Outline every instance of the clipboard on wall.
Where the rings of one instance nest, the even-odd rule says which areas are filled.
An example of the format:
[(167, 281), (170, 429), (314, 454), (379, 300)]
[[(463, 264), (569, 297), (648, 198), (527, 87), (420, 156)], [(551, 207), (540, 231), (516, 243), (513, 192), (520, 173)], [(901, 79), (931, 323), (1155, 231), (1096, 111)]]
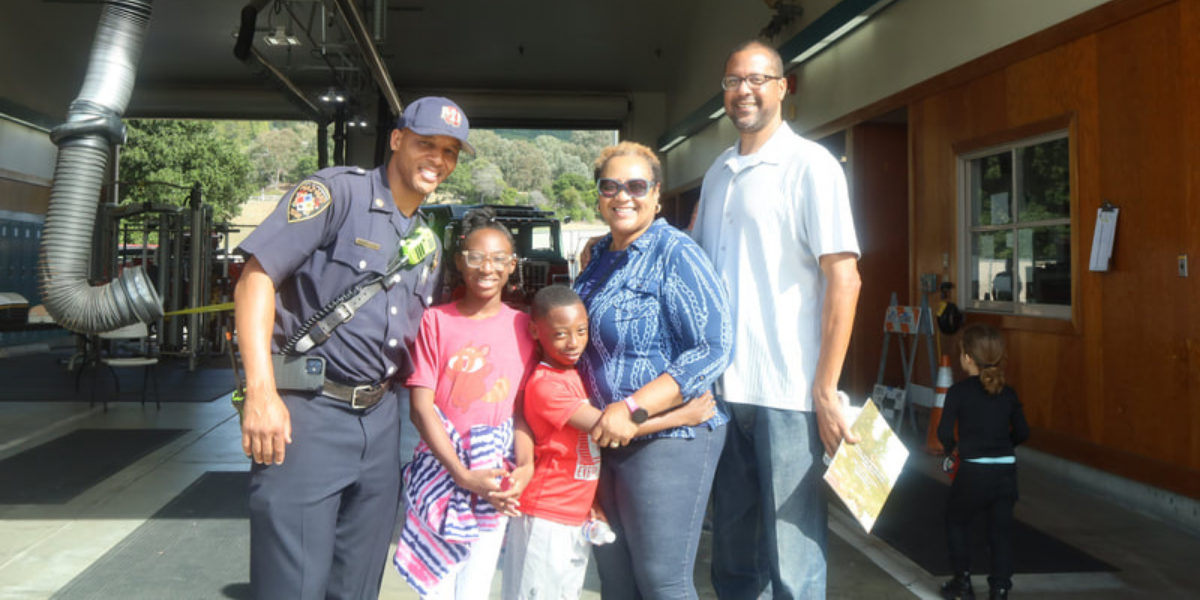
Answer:
[(1102, 205), (1098, 210), (1089, 265), (1089, 270), (1096, 272), (1105, 272), (1110, 271), (1112, 254), (1119, 213), (1119, 208), (1108, 201), (1104, 201)]

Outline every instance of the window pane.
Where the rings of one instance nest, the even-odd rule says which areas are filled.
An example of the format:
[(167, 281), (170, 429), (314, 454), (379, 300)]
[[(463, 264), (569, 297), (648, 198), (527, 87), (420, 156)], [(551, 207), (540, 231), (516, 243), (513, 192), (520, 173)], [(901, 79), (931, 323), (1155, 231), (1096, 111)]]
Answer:
[(1016, 150), (1022, 186), (1019, 196), (1018, 219), (1022, 222), (1030, 222), (1069, 217), (1070, 203), (1069, 154), (1069, 145), (1066, 137), (1022, 148)]
[(971, 192), (971, 217), (972, 225), (998, 225), (1011, 223), (1012, 171), (1012, 154), (1008, 151), (972, 160), (970, 164)]
[(1012, 267), (1014, 236), (1013, 231), (977, 232), (971, 235), (971, 292), (973, 301), (993, 301), (1008, 302), (1013, 300), (1013, 291), (1017, 284)]
[(554, 245), (553, 241), (552, 230), (548, 224), (541, 226), (534, 226), (530, 228), (530, 247), (529, 251), (532, 253), (554, 251)]
[(1027, 282), (1021, 299), (1029, 304), (1040, 304), (1071, 305), (1070, 229), (1068, 224), (1022, 229), (1020, 237), (1020, 272), (1024, 275), (1023, 280)]

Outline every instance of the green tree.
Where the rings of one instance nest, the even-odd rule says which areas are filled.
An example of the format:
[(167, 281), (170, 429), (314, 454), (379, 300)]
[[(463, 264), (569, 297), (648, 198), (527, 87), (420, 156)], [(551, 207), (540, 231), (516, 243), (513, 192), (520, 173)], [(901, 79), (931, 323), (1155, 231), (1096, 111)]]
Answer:
[(128, 139), (120, 154), (121, 180), (134, 184), (123, 186), (123, 202), (158, 202), (185, 206), (189, 198), (188, 192), (167, 186), (139, 185), (138, 182), (163, 182), (188, 188), (197, 183), (201, 184), (204, 201), (213, 207), (215, 220), (228, 220), (235, 216), (254, 188), (251, 177), (254, 170), (246, 153), (230, 138), (219, 134), (216, 123), (206, 121), (130, 120), (128, 124)]
[(510, 141), (503, 138), (492, 130), (471, 130), (469, 139), (476, 152), (476, 158), (481, 159), (485, 158), (493, 162), (507, 154)]
[(508, 152), (496, 163), (501, 167), (505, 180), (511, 185), (521, 191), (530, 191), (541, 188), (550, 183), (550, 169), (546, 161), (545, 155), (534, 144), (524, 140), (516, 140), (509, 143)]
[(473, 173), (477, 164), (488, 164), (477, 160), (465, 160), (461, 159), (454, 171), (437, 187), (437, 202), (451, 202), (468, 203), (478, 196), (473, 179)]
[(318, 170), (318, 157), (316, 152), (303, 154), (286, 175), (287, 183), (297, 183)]
[(612, 131), (491, 130), (475, 129), (470, 133), (470, 141), (476, 151), (476, 157), (463, 156), (456, 171), (440, 186), (436, 201), (458, 201), (466, 203), (509, 203), (530, 204), (578, 220), (594, 221), (599, 218), (595, 208), (596, 195), (592, 181), (592, 164), (602, 149), (616, 141)]
[(551, 193), (557, 214), (561, 217), (569, 216), (575, 221), (594, 221), (600, 219), (596, 207), (597, 193), (589, 178), (576, 174), (564, 174), (554, 181), (551, 187)]
[(497, 202), (500, 204), (512, 206), (514, 205), (523, 204), (527, 195), (512, 187), (506, 187)]
[(299, 131), (293, 128), (275, 128), (259, 133), (249, 146), (249, 153), (257, 171), (261, 182), (272, 187), (277, 187), (287, 175), (294, 173), (304, 157), (308, 155), (312, 156), (312, 165), (316, 166), (316, 156), (310, 147), (315, 140), (304, 139)]
[(271, 127), (271, 123), (266, 121), (216, 121), (215, 128), (217, 134), (230, 140), (242, 149), (248, 147), (259, 134), (268, 131)]
[(477, 196), (470, 200), (484, 203), (497, 201), (508, 187), (504, 180), (501, 170), (498, 166), (481, 158), (474, 167), (471, 177), (471, 181)]

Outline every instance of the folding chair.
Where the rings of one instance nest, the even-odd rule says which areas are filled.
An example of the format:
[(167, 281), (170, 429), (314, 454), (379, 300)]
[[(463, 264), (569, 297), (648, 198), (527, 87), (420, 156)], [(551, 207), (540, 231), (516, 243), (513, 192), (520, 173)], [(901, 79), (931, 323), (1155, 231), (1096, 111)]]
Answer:
[[(141, 403), (145, 405), (148, 386), (153, 383), (156, 407), (161, 408), (155, 367), (159, 361), (155, 345), (150, 341), (148, 326), (144, 323), (136, 323), (117, 330), (99, 334), (100, 341), (97, 368), (94, 374), (91, 405), (95, 405), (97, 390), (100, 385), (100, 365), (104, 365), (113, 375), (118, 399), (121, 393), (119, 379), (116, 368), (134, 368), (141, 367), (143, 371), (143, 384), (141, 392)], [(108, 404), (107, 397), (102, 400), (105, 412)]]

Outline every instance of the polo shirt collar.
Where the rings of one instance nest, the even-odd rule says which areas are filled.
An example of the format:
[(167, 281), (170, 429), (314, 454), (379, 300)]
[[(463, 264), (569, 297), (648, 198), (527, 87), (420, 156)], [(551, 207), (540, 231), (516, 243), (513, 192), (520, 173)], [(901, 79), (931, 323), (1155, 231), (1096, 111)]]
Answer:
[(740, 140), (734, 147), (730, 157), (725, 164), (736, 172), (741, 169), (763, 163), (774, 164), (780, 164), (788, 159), (787, 140), (795, 135), (787, 123), (783, 122), (760, 149), (753, 154), (744, 156), (739, 154)]

